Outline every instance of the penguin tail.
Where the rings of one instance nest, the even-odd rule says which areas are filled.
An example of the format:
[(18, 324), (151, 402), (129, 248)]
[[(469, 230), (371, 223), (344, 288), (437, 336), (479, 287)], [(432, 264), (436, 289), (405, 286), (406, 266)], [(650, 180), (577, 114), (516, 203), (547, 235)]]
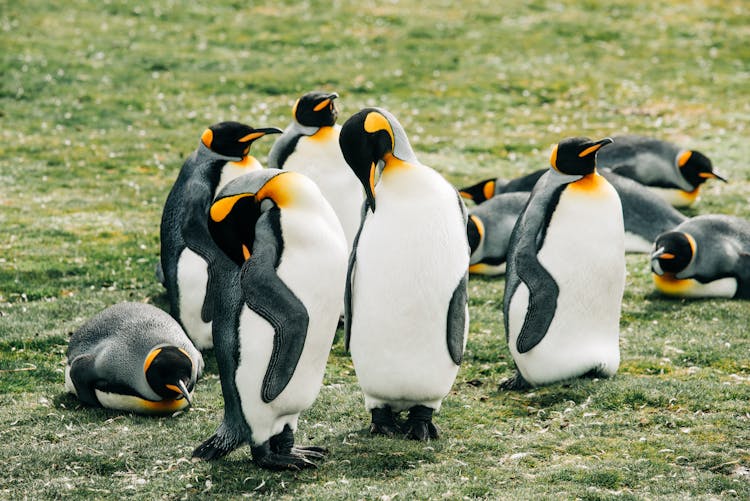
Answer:
[(244, 443), (244, 441), (238, 437), (233, 438), (232, 434), (226, 433), (227, 429), (223, 422), (216, 433), (196, 448), (193, 452), (192, 457), (202, 459), (207, 461), (220, 459)]

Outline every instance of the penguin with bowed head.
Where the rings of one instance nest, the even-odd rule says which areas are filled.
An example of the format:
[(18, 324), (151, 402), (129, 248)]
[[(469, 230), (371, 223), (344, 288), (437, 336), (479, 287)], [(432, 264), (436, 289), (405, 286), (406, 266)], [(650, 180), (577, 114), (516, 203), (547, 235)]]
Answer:
[(107, 308), (86, 322), (72, 334), (68, 347), (65, 374), (65, 388), (87, 405), (146, 414), (165, 414), (184, 409), (191, 404), (193, 389), (203, 369), (203, 359), (177, 322), (167, 313), (152, 305), (141, 303), (120, 303)]
[(339, 144), (340, 126), (336, 124), (338, 112), (334, 103), (339, 94), (317, 91), (304, 94), (295, 102), (292, 112), (293, 120), (273, 144), (268, 157), (267, 167), (295, 171), (306, 175), (316, 183), (336, 213), (342, 225), (350, 251), (359, 226), (361, 209), (364, 198), (362, 187), (344, 159)]
[(750, 222), (741, 218), (725, 215), (703, 215), (689, 219), (672, 230), (659, 235), (655, 240), (651, 257), (651, 263), (655, 288), (665, 295), (680, 297), (716, 297), (750, 299)]
[(223, 285), (220, 279), (234, 266), (217, 247), (211, 238), (207, 226), (208, 213), (211, 202), (222, 187), (238, 176), (262, 168), (261, 164), (249, 153), (252, 143), (267, 134), (281, 133), (281, 129), (273, 128), (255, 129), (247, 125), (236, 122), (222, 122), (211, 126), (203, 132), (198, 147), (185, 162), (167, 198), (162, 215), (160, 234), (161, 240), (161, 267), (170, 307), (170, 312), (181, 324), (198, 349), (203, 350), (213, 347), (211, 324), (213, 317), (213, 302), (222, 295)]
[(595, 153), (612, 139), (596, 141), (581, 137), (564, 139), (552, 150), (550, 170), (539, 179), (513, 231), (508, 255), (504, 301), (504, 321), (507, 342), (517, 369), (515, 376), (503, 382), (500, 388), (517, 390), (583, 376), (608, 377), (614, 375), (619, 366), (619, 323), (625, 280), (624, 231), (620, 201), (616, 191), (595, 169)]
[(237, 266), (226, 281), (228, 285), (217, 307), (213, 325), (216, 358), (219, 370), (224, 401), (224, 418), (215, 433), (194, 451), (193, 456), (208, 460), (220, 458), (245, 443), (250, 445), (254, 462), (262, 468), (295, 470), (315, 466), (313, 461), (323, 457), (324, 449), (317, 447), (298, 447), (293, 444), (300, 413), (312, 405), (319, 391), (339, 318), (347, 267), (347, 248), (342, 228), (334, 212), (313, 181), (299, 173), (274, 169), (264, 169), (250, 173), (231, 182), (219, 193), (210, 210), (209, 230), (216, 243)]
[(609, 169), (622, 176), (627, 177), (647, 186), (674, 207), (682, 208), (691, 206), (698, 198), (701, 186), (709, 179), (716, 179), (726, 182), (726, 178), (715, 170), (710, 159), (701, 152), (683, 148), (673, 143), (649, 137), (634, 135), (623, 135), (613, 137), (614, 142), (602, 148), (597, 155), (598, 166), (602, 169)]
[[(351, 116), (342, 127), (340, 142), (345, 159), (364, 187), (366, 196), (360, 227), (350, 259), (345, 300), (345, 338), (365, 400), (365, 406), (372, 414), (371, 433), (389, 435), (404, 433), (408, 439), (425, 440), (438, 438), (438, 431), (432, 421), (432, 414), (439, 410), (454, 381), (462, 359), (468, 329), (467, 286), (469, 251), (466, 233), (467, 213), (457, 191), (434, 170), (420, 163), (410, 145), (403, 127), (390, 112), (379, 108), (366, 108)], [(408, 417), (402, 429), (397, 414), (408, 410)]]

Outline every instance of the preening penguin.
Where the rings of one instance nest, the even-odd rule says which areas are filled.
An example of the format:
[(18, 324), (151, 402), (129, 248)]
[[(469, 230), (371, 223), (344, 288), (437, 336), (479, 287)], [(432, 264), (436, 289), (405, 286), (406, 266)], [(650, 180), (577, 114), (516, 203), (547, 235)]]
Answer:
[(498, 275), (504, 273), (510, 236), (517, 220), (528, 200), (529, 194), (525, 192), (513, 192), (500, 194), (478, 205), (470, 210), (467, 228), (467, 234), (471, 251), (469, 272), (473, 274), (490, 275)]
[(620, 201), (615, 190), (595, 169), (595, 152), (612, 140), (608, 138), (596, 142), (578, 137), (563, 140), (552, 150), (550, 170), (539, 179), (513, 231), (508, 255), (504, 304), (504, 324), (509, 348), (517, 367), (517, 375), (501, 384), (504, 389), (517, 389), (546, 384), (588, 374), (609, 377), (619, 368), (619, 320), (625, 280), (624, 231)]
[[(360, 229), (351, 254), (347, 279), (345, 327), (347, 347), (350, 351), (359, 382), (364, 394), (366, 407), (372, 414), (371, 433), (391, 435), (402, 432), (395, 413), (408, 409), (409, 415), (403, 430), (409, 438), (424, 440), (438, 436), (431, 417), (450, 390), (462, 359), (468, 326), (467, 277), (469, 254), (466, 232), (467, 213), (455, 189), (436, 172), (418, 161), (400, 124), (390, 112), (377, 108), (366, 108), (355, 114), (343, 125), (340, 141), (344, 157), (364, 187), (366, 195)], [(379, 182), (375, 185), (376, 171), (380, 171)]]
[(140, 303), (121, 303), (107, 308), (88, 321), (72, 334), (68, 347), (65, 374), (65, 388), (89, 405), (148, 414), (171, 413), (189, 406), (195, 384), (203, 369), (203, 359), (175, 320), (165, 312), (151, 305)]
[(340, 126), (336, 125), (338, 114), (334, 100), (338, 98), (338, 93), (308, 92), (298, 99), (293, 108), (293, 120), (274, 144), (269, 153), (268, 167), (296, 171), (304, 174), (317, 183), (321, 191), (333, 208), (341, 223), (350, 249), (359, 226), (361, 209), (364, 198), (363, 190), (356, 177), (349, 168), (341, 152), (339, 142)]
[(281, 129), (271, 128), (255, 129), (247, 125), (235, 122), (221, 122), (208, 128), (203, 133), (198, 147), (185, 162), (167, 198), (162, 215), (160, 235), (161, 239), (161, 267), (170, 307), (171, 314), (179, 321), (194, 344), (201, 350), (212, 348), (211, 322), (213, 318), (213, 301), (224, 291), (219, 279), (235, 266), (217, 247), (208, 232), (207, 223), (209, 207), (216, 194), (227, 183), (238, 176), (261, 168), (260, 164), (249, 152), (252, 142), (267, 134), (280, 133)]
[(659, 235), (656, 239), (651, 257), (651, 264), (655, 286), (661, 292), (667, 295), (682, 297), (721, 297), (750, 299), (750, 222), (740, 218), (723, 215), (704, 215), (691, 218), (670, 231)]
[(205, 459), (218, 459), (245, 443), (250, 443), (254, 462), (265, 469), (298, 469), (315, 465), (310, 460), (322, 457), (322, 449), (314, 447), (294, 447), (294, 434), (300, 412), (312, 405), (319, 391), (340, 314), (347, 264), (346, 242), (338, 219), (314, 182), (300, 173), (263, 168), (231, 181), (219, 194), (210, 209), (209, 230), (217, 244), (236, 265), (229, 277), (221, 301), (217, 303), (213, 325), (215, 349), (224, 400), (224, 418), (216, 433), (194, 451), (193, 456)]
[(597, 165), (602, 169), (607, 168), (622, 176), (627, 177), (647, 186), (674, 207), (688, 207), (697, 200), (701, 185), (709, 179), (717, 179), (726, 182), (726, 178), (714, 170), (711, 160), (699, 151), (685, 149), (673, 143), (648, 137), (633, 135), (614, 136), (614, 142), (602, 148), (597, 155)]

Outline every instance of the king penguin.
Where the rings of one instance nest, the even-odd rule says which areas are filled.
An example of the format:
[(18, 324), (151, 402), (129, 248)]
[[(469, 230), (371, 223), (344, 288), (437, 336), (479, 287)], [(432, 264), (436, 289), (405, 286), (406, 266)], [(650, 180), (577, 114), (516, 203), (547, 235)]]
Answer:
[(246, 442), (250, 445), (254, 462), (265, 469), (298, 469), (315, 466), (311, 460), (322, 458), (324, 450), (317, 447), (294, 447), (294, 437), (300, 413), (312, 405), (319, 391), (339, 318), (347, 267), (347, 247), (342, 228), (334, 212), (313, 181), (299, 173), (274, 169), (264, 169), (249, 173), (229, 183), (218, 195), (210, 210), (209, 230), (216, 243), (237, 266), (227, 281), (228, 286), (217, 308), (213, 324), (215, 348), (224, 401), (224, 419), (214, 434), (193, 452), (194, 457), (210, 460), (220, 458)]
[(209, 207), (217, 192), (231, 180), (245, 173), (262, 168), (261, 164), (248, 152), (254, 141), (267, 134), (280, 133), (281, 129), (273, 128), (256, 129), (237, 122), (222, 122), (211, 126), (203, 132), (198, 147), (184, 164), (168, 196), (163, 210), (161, 224), (161, 265), (171, 313), (181, 324), (190, 338), (201, 351), (213, 347), (211, 328), (213, 301), (222, 294), (221, 278), (234, 266), (215, 245), (208, 231), (207, 224)]
[(162, 414), (175, 412), (190, 405), (192, 392), (203, 368), (203, 359), (177, 322), (165, 312), (151, 305), (140, 303), (120, 303), (107, 308), (85, 323), (73, 333), (69, 342), (65, 372), (65, 388), (88, 405), (147, 414)]
[(682, 208), (691, 206), (698, 198), (701, 185), (709, 179), (716, 179), (726, 182), (725, 178), (714, 169), (711, 160), (699, 151), (685, 149), (673, 143), (648, 137), (633, 135), (614, 136), (614, 143), (602, 148), (597, 155), (597, 163), (600, 169), (609, 169), (622, 176), (627, 177), (647, 186), (674, 207)]
[[(419, 162), (410, 145), (403, 127), (390, 112), (377, 108), (366, 108), (351, 116), (342, 127), (340, 142), (344, 157), (364, 187), (366, 195), (359, 232), (350, 257), (345, 300), (345, 338), (365, 400), (365, 405), (372, 415), (371, 433), (390, 435), (403, 432), (408, 438), (422, 440), (437, 438), (438, 432), (432, 421), (432, 414), (440, 409), (442, 401), (451, 389), (462, 359), (468, 327), (467, 288), (469, 253), (466, 231), (467, 217), (464, 205), (456, 190), (435, 171)], [(408, 418), (402, 429), (397, 420), (397, 413), (409, 410)], [(375, 185), (377, 170), (381, 175)]]
[(619, 323), (625, 276), (624, 230), (620, 200), (614, 188), (595, 170), (596, 151), (612, 140), (608, 138), (595, 142), (586, 138), (576, 137), (563, 140), (551, 151), (551, 169), (539, 179), (513, 231), (508, 255), (504, 301), (504, 321), (507, 342), (517, 369), (516, 375), (500, 384), (502, 389), (522, 389), (586, 375), (609, 377), (615, 374), (619, 366)]
[(750, 299), (750, 222), (741, 218), (724, 215), (703, 215), (689, 219), (670, 231), (658, 236), (655, 241), (651, 259), (654, 283), (657, 289), (665, 295), (681, 297), (718, 297)]
[(341, 152), (339, 142), (340, 126), (336, 124), (338, 112), (333, 101), (339, 97), (337, 93), (329, 93), (316, 91), (307, 93), (300, 97), (293, 106), (291, 123), (277, 139), (269, 152), (268, 167), (296, 171), (304, 174), (316, 182), (341, 222), (350, 251), (359, 226), (361, 209), (364, 198), (364, 194), (357, 178), (349, 168)]

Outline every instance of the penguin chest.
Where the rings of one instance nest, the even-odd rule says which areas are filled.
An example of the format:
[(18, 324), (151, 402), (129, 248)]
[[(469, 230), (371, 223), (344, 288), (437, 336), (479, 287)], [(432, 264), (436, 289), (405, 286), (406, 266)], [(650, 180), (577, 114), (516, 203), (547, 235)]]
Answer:
[(180, 320), (187, 334), (199, 350), (204, 350), (213, 346), (211, 327), (211, 322), (205, 322), (202, 318), (202, 310), (205, 299), (208, 282), (208, 263), (200, 256), (189, 248), (184, 248), (178, 259), (177, 274)]
[(428, 402), (435, 408), (450, 389), (458, 368), (450, 357), (446, 341), (448, 305), (461, 278), (467, 271), (469, 259), (465, 228), (455, 192), (438, 189), (427, 197), (418, 193), (428, 185), (423, 183), (411, 184), (417, 190), (406, 196), (381, 182), (376, 189), (377, 209), (375, 213), (368, 213), (359, 241), (352, 287), (352, 325), (350, 347), (355, 369), (369, 409), (385, 401), (398, 409), (400, 402)]
[(529, 293), (525, 284), (521, 284), (512, 300), (509, 315), (510, 349), (522, 373), (531, 384), (543, 384), (581, 375), (595, 368), (605, 374), (614, 374), (619, 364), (619, 324), (621, 303), (625, 280), (624, 233), (620, 203), (614, 190), (608, 183), (593, 193), (568, 188), (562, 193), (548, 225), (543, 245), (538, 254), (539, 263), (548, 271), (558, 288), (557, 305), (547, 332), (539, 343), (529, 351), (522, 354), (517, 351), (516, 340), (527, 311)]
[(655, 287), (663, 294), (675, 297), (718, 297), (731, 298), (735, 296), (738, 287), (738, 283), (736, 279), (732, 277), (726, 277), (711, 281), (706, 283), (702, 283), (692, 278), (680, 279), (676, 278), (673, 274), (665, 273), (661, 275), (654, 273), (652, 275)]
[(676, 188), (665, 188), (649, 186), (650, 190), (661, 198), (666, 202), (676, 208), (684, 208), (689, 207), (698, 200), (699, 196), (700, 187), (697, 187), (691, 191), (687, 191)]
[(243, 414), (252, 431), (254, 444), (260, 444), (283, 430), (285, 424), (296, 430), (299, 413), (312, 405), (319, 391), (339, 317), (346, 275), (347, 255), (346, 245), (340, 226), (331, 212), (329, 221), (323, 222), (315, 215), (300, 215), (291, 218), (282, 212), (281, 222), (284, 245), (276, 274), (304, 305), (309, 321), (303, 348), (289, 383), (273, 401), (265, 402), (262, 398), (262, 388), (273, 352), (276, 333), (272, 325), (245, 304), (241, 310), (238, 335), (239, 345), (239, 362), (234, 381), (240, 394)]
[(330, 137), (321, 138), (304, 136), (299, 139), (296, 149), (289, 157), (284, 165), (285, 169), (299, 172), (309, 177), (316, 183), (336, 214), (343, 228), (350, 249), (359, 227), (362, 205), (364, 198), (362, 187), (358, 180), (344, 159), (338, 141), (338, 132)]
[(239, 177), (252, 171), (262, 169), (262, 165), (253, 156), (247, 156), (245, 159), (239, 162), (228, 162), (223, 166), (219, 182), (214, 191), (213, 195), (214, 199), (218, 193), (222, 190), (227, 183)]

